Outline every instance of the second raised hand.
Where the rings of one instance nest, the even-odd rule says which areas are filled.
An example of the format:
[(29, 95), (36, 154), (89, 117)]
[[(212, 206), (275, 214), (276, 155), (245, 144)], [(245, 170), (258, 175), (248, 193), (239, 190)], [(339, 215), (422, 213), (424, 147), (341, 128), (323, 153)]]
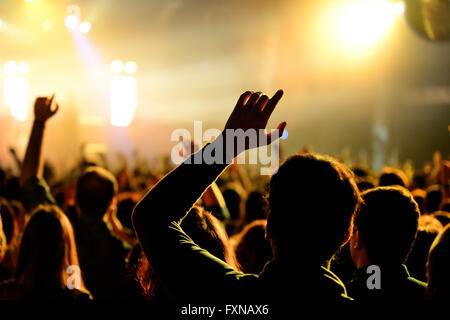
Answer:
[(40, 122), (45, 122), (57, 112), (59, 108), (59, 106), (56, 102), (54, 110), (53, 108), (52, 110), (52, 106), (55, 95), (52, 95), (50, 98), (46, 97), (38, 97), (35, 102), (34, 109), (35, 117), (35, 121)]

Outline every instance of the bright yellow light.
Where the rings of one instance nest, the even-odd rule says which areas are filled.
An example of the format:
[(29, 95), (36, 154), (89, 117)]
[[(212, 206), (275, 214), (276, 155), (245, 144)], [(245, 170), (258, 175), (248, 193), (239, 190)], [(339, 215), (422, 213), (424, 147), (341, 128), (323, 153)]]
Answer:
[(125, 73), (130, 74), (132, 74), (136, 73), (137, 69), (137, 64), (134, 62), (132, 61), (130, 61), (126, 63), (124, 69)]
[(129, 126), (132, 121), (133, 120), (137, 104), (136, 95), (136, 79), (132, 76), (117, 75), (113, 76), (111, 88), (111, 106), (110, 123), (114, 126), (119, 126), (124, 127)]
[(31, 2), (35, 2), (35, 0), (24, 0), (29, 3)]
[(117, 59), (117, 60), (112, 61), (111, 66), (111, 71), (116, 74), (118, 74), (122, 72), (124, 67), (123, 62), (121, 60)]
[(48, 31), (52, 29), (53, 27), (53, 22), (49, 20), (47, 20), (43, 22), (42, 26), (43, 30)]
[(89, 22), (85, 21), (83, 22), (79, 25), (79, 29), (81, 33), (87, 33), (89, 32), (91, 28), (91, 24)]
[(13, 75), (17, 73), (18, 71), (18, 67), (16, 62), (14, 61), (8, 61), (4, 66), (4, 73), (7, 75)]
[(71, 30), (77, 28), (79, 25), (79, 18), (78, 16), (74, 14), (69, 14), (65, 19), (64, 23), (67, 28)]
[(405, 9), (405, 4), (401, 1), (398, 2), (393, 4), (393, 10), (396, 15), (402, 15), (404, 13)]
[(4, 99), (6, 106), (8, 106), (11, 114), (14, 119), (18, 121), (23, 121), (27, 120), (29, 111), (29, 105), (28, 101), (29, 93), (29, 88), (27, 79), (23, 77), (11, 76), (5, 77), (4, 88)]
[(24, 75), (28, 74), (29, 70), (29, 66), (27, 62), (21, 62), (18, 66), (18, 74), (20, 75)]
[(400, 11), (398, 5), (386, 0), (361, 0), (357, 1), (351, 1), (343, 5), (337, 13), (336, 30), (339, 38), (343, 45), (349, 49), (356, 51), (364, 50), (368, 49), (380, 39), (387, 31), (393, 22), (396, 14)]

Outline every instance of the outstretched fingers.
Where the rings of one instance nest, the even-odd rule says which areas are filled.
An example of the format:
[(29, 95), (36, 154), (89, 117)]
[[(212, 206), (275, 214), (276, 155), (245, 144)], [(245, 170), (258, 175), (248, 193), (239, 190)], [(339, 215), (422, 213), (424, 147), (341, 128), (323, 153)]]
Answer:
[(262, 111), (265, 118), (268, 119), (269, 119), (276, 106), (280, 100), (283, 95), (283, 90), (279, 89), (274, 95), (267, 103)]
[(249, 108), (249, 111), (255, 106), (259, 98), (261, 97), (262, 93), (260, 92), (254, 92), (250, 97), (246, 103), (245, 106), (247, 108)]
[(55, 97), (55, 93), (54, 95), (53, 93), (51, 97), (47, 99), (47, 104), (50, 108), (52, 104)]
[(233, 112), (233, 113), (240, 112), (243, 110), (250, 97), (253, 93), (252, 91), (246, 91), (240, 96)]

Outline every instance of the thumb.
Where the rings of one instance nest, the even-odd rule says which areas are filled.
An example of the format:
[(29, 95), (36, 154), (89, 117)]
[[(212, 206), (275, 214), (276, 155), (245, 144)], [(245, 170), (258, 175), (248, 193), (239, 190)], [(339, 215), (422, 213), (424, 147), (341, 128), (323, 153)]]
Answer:
[[(277, 129), (273, 130), (267, 135), (268, 139), (267, 138), (268, 144), (269, 144), (275, 141), (281, 137), (282, 136), (287, 125), (287, 122), (284, 121), (278, 125)], [(275, 133), (277, 134), (274, 134)]]

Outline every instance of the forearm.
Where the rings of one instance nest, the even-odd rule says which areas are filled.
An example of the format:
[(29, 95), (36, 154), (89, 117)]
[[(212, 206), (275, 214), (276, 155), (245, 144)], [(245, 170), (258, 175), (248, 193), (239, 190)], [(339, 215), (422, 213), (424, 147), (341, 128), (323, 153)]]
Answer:
[(22, 164), (20, 179), (20, 185), (24, 185), (28, 178), (35, 176), (40, 176), (42, 168), (41, 159), (41, 154), (43, 138), (45, 127), (45, 123), (38, 121), (34, 121), (27, 147), (23, 163)]
[(133, 221), (139, 237), (139, 229), (145, 232), (149, 228), (153, 229), (157, 226), (166, 227), (171, 223), (180, 221), (187, 213), (202, 195), (205, 191), (217, 178), (228, 165), (227, 160), (222, 164), (212, 164), (210, 165), (203, 163), (197, 165), (195, 159), (204, 159), (203, 155), (207, 146), (203, 149), (192, 155), (178, 167), (172, 171), (152, 188), (137, 205), (133, 214)]

